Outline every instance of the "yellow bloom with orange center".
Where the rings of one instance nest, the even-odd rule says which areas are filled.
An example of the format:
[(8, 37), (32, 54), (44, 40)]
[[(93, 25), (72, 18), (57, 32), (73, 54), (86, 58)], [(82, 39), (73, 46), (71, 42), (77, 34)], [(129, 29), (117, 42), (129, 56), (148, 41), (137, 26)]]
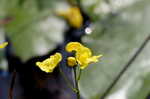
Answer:
[(92, 56), (92, 53), (90, 49), (84, 46), (78, 42), (71, 42), (67, 44), (66, 47), (66, 51), (70, 52), (75, 51), (76, 52), (75, 55), (76, 60), (80, 66), (81, 70), (82, 69), (86, 68), (89, 64), (94, 62), (98, 62), (98, 60), (101, 56), (102, 58), (102, 55), (94, 56)]
[(69, 57), (68, 56), (67, 61), (68, 66), (72, 67), (77, 65), (76, 59), (73, 57)]
[(82, 26), (83, 22), (83, 17), (79, 8), (77, 7), (72, 7), (70, 8), (66, 11), (60, 11), (57, 13), (58, 15), (63, 17), (67, 20), (70, 25), (76, 28), (80, 28)]
[(0, 44), (0, 48), (5, 48), (8, 44), (8, 42), (3, 42), (5, 43)]
[(51, 56), (49, 57), (51, 58), (46, 59), (42, 62), (36, 62), (36, 65), (43, 71), (48, 72), (46, 73), (54, 72), (52, 71), (56, 68), (54, 67), (57, 67), (58, 63), (62, 60), (62, 55), (59, 53), (57, 53)]

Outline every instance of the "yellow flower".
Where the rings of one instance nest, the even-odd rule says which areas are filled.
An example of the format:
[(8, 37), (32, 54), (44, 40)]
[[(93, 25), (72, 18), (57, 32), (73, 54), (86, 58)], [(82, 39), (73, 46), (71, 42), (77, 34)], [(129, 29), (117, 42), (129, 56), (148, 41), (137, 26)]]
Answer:
[(81, 69), (82, 69), (86, 68), (89, 64), (94, 62), (98, 62), (98, 58), (102, 57), (102, 55), (94, 56), (92, 56), (92, 53), (90, 49), (84, 46), (78, 42), (71, 42), (69, 43), (68, 43), (66, 47), (66, 51), (70, 52), (75, 51), (76, 52), (75, 55), (76, 60), (79, 64)]
[(81, 14), (80, 9), (77, 7), (72, 7), (70, 8), (66, 11), (61, 11), (57, 13), (58, 15), (63, 17), (67, 20), (70, 25), (76, 28), (80, 28), (82, 26), (83, 22), (83, 18)]
[(68, 57), (67, 60), (68, 66), (72, 67), (76, 65), (77, 65), (76, 59), (73, 57)]
[(0, 48), (5, 48), (8, 44), (8, 42), (3, 42), (5, 43), (0, 44)]
[(36, 62), (36, 65), (43, 71), (48, 72), (46, 73), (52, 72), (53, 72), (53, 71), (58, 64), (62, 59), (62, 55), (59, 53), (57, 53), (55, 54), (51, 56), (49, 56), (51, 57), (47, 59), (42, 62)]

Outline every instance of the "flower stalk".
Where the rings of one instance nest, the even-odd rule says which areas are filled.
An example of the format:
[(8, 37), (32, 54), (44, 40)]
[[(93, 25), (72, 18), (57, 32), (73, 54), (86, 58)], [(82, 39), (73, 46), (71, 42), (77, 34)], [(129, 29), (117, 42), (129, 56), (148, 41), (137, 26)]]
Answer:
[(79, 85), (79, 81), (81, 76), (82, 70), (86, 68), (90, 63), (94, 63), (98, 62), (98, 59), (103, 56), (101, 55), (94, 56), (93, 57), (92, 52), (91, 50), (80, 43), (78, 42), (71, 42), (67, 44), (65, 48), (67, 52), (73, 52), (74, 50), (75, 54), (73, 58), (72, 56), (67, 58), (67, 62), (69, 67), (73, 67), (74, 77), (74, 82), (75, 86), (73, 87), (75, 87), (77, 91), (76, 93), (77, 99), (80, 99), (80, 94)]
[[(73, 69), (74, 74), (75, 86), (75, 87), (77, 91), (76, 93), (77, 99), (80, 99), (80, 94), (79, 85), (79, 81), (77, 77), (77, 68), (75, 66)], [(78, 77), (79, 77), (79, 76), (78, 75)]]
[(82, 71), (79, 67), (79, 74), (77, 80), (78, 82), (80, 80), (82, 72)]
[(59, 71), (62, 77), (63, 77), (67, 84), (70, 89), (72, 89), (72, 92), (73, 90), (76, 94), (77, 93), (77, 89), (72, 86), (70, 82), (67, 78), (59, 66)]

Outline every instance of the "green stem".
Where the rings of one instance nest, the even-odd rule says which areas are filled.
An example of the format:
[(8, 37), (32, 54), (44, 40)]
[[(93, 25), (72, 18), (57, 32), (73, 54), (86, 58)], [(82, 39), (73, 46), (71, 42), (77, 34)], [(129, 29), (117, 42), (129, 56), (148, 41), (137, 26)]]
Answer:
[(82, 71), (83, 70), (79, 69), (79, 74), (77, 80), (78, 81), (79, 81), (81, 77)]
[(76, 91), (77, 99), (80, 99), (80, 94), (79, 87), (79, 83), (77, 79), (77, 76), (76, 67), (73, 68), (74, 74), (75, 85), (77, 92)]
[(60, 73), (66, 82), (69, 88), (71, 88), (76, 94), (77, 92), (77, 90), (76, 89), (72, 87), (72, 85), (69, 80), (68, 80), (63, 72), (59, 66), (59, 69)]

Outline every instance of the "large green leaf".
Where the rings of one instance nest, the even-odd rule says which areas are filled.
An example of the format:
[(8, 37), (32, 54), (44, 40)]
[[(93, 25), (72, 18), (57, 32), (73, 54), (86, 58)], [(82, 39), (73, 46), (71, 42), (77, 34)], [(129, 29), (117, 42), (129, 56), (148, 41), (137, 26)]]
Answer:
[[(58, 43), (62, 42), (63, 36), (63, 30), (65, 25), (64, 21), (63, 21), (59, 19), (55, 16), (53, 15), (51, 10), (45, 10), (39, 11), (37, 6), (34, 1), (34, 0), (29, 1), (24, 3), (25, 4), (20, 7), (16, 7), (8, 10), (8, 14), (12, 19), (12, 21), (5, 26), (5, 30), (12, 43), (15, 54), (20, 57), (24, 61), (32, 57), (37, 55), (41, 55), (45, 54), (49, 51), (53, 50), (57, 45)], [(31, 6), (31, 8), (28, 7)]]
[[(139, 2), (136, 2), (126, 7), (128, 9), (118, 10), (122, 12), (120, 12), (114, 17), (110, 17), (108, 22), (107, 20), (101, 23), (102, 22), (97, 22), (95, 25), (95, 29), (91, 35), (86, 36), (83, 38), (83, 42), (93, 50), (94, 54), (102, 54), (104, 55), (100, 62), (95, 64), (91, 64), (84, 72), (81, 79), (80, 84), (80, 88), (85, 99), (99, 99), (110, 85), (116, 77), (118, 74), (133, 55), (135, 52), (140, 46), (145, 39), (150, 33), (149, 32), (150, 19), (150, 15), (148, 12), (150, 8), (147, 0), (143, 0)], [(150, 92), (150, 89), (148, 85), (149, 81), (150, 80), (148, 76), (150, 72), (149, 62), (150, 58), (149, 51), (150, 47), (148, 44), (145, 49), (134, 63), (125, 73), (121, 79), (117, 84), (109, 96), (108, 99), (145, 99), (146, 95)], [(136, 6), (139, 5), (138, 7)]]

